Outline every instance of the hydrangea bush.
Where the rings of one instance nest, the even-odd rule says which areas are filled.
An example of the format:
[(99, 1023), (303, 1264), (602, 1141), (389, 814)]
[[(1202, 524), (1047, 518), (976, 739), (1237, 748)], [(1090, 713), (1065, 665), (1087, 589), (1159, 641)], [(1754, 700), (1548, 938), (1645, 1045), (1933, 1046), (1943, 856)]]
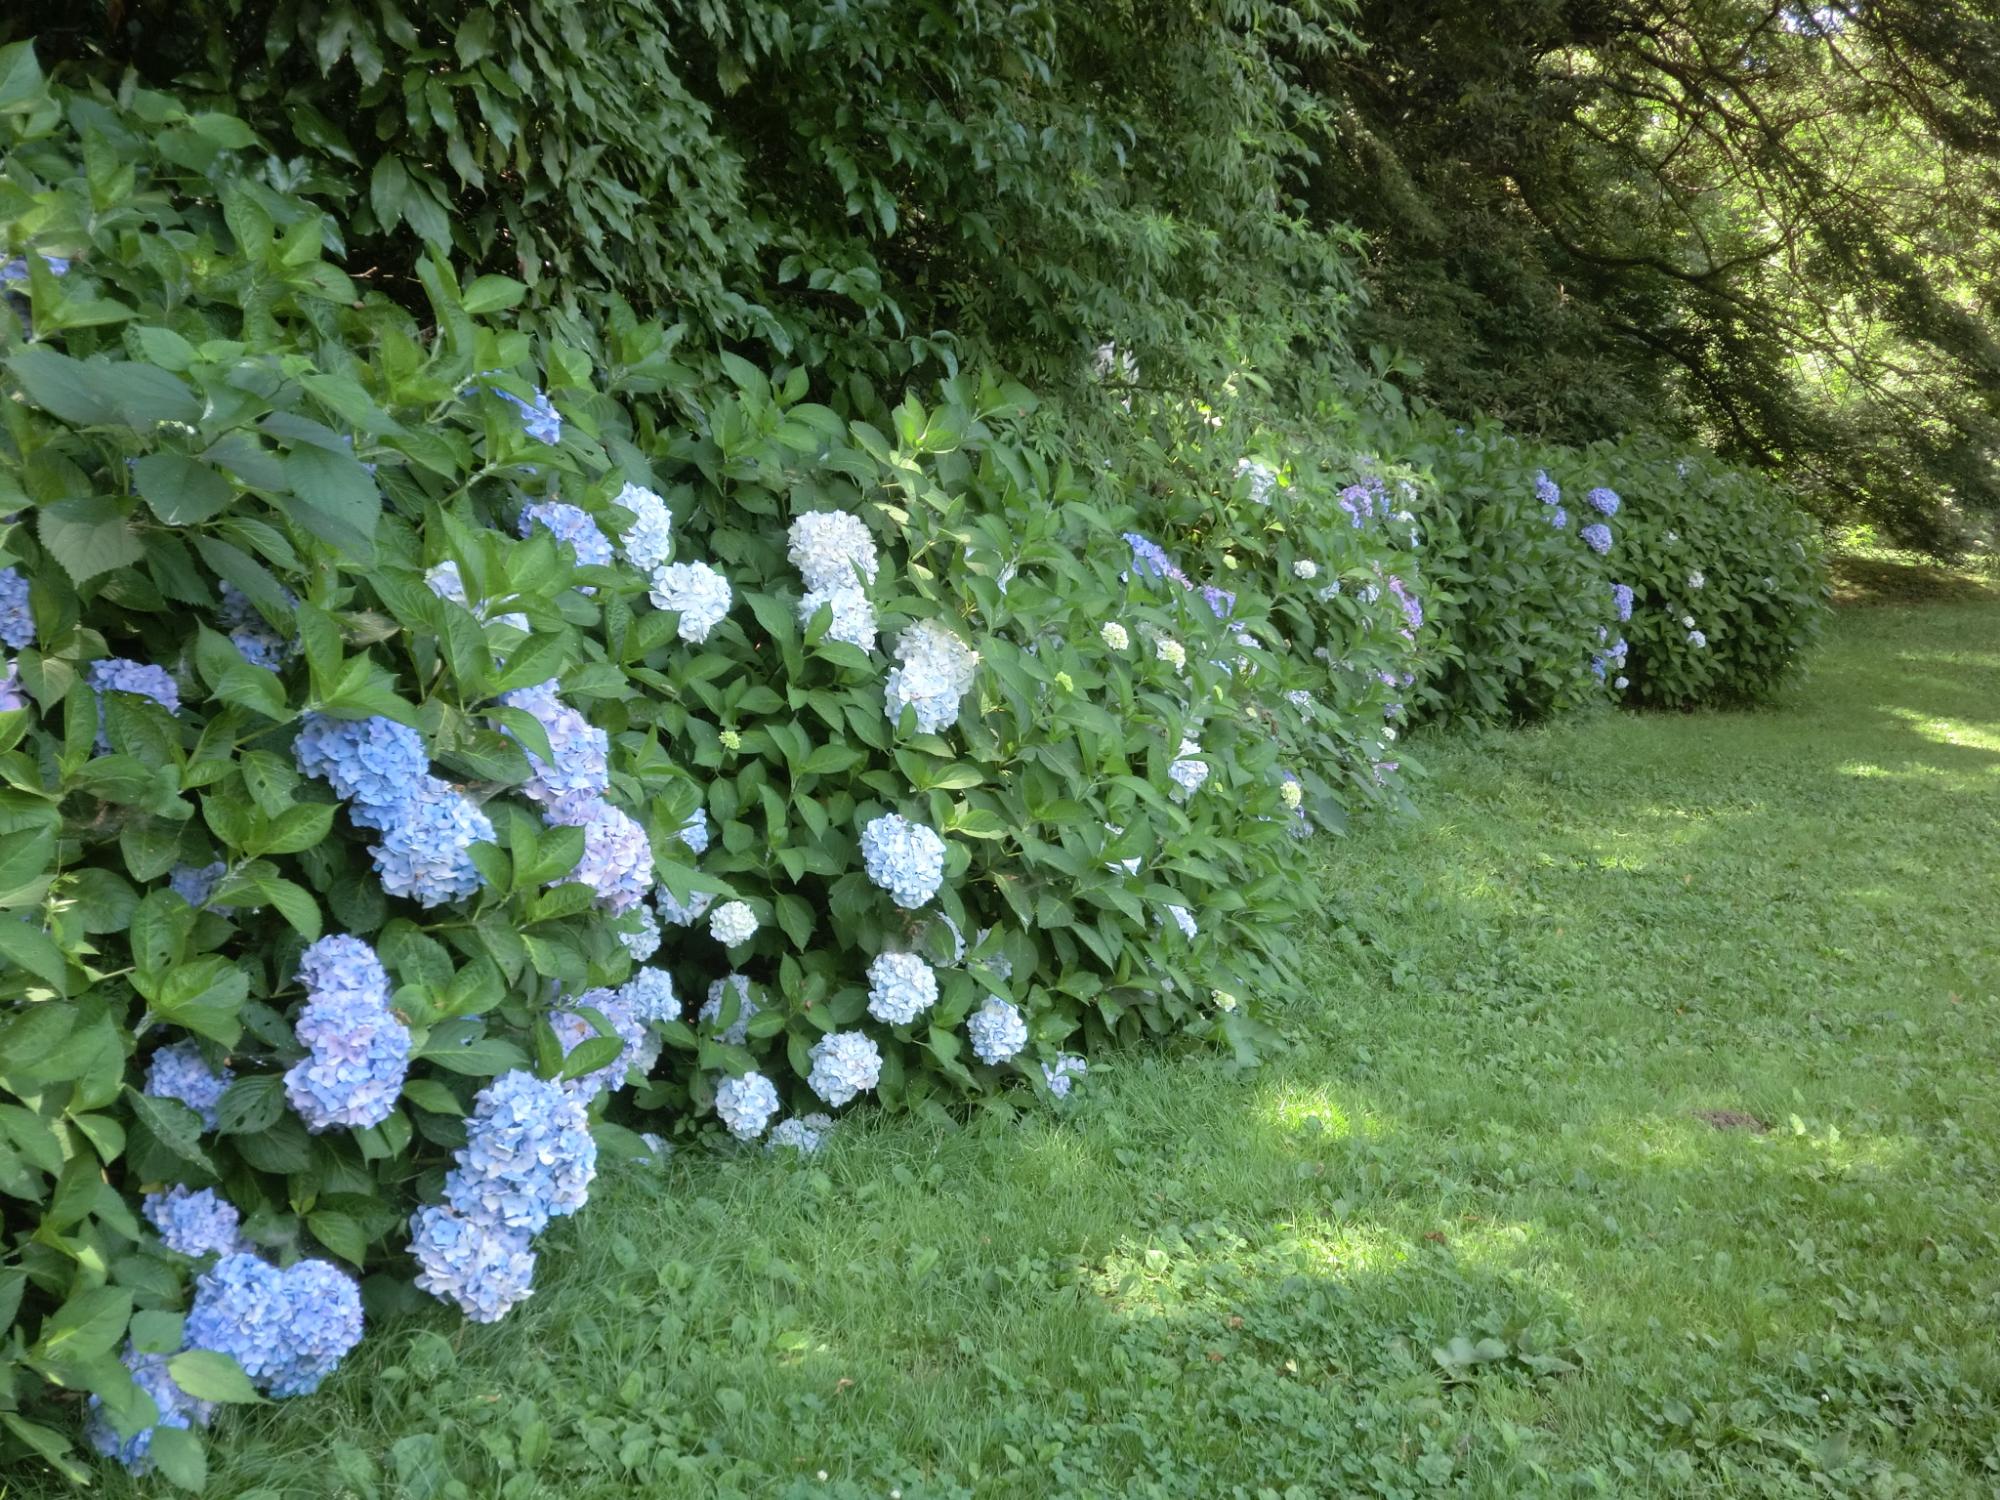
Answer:
[(813, 1150), (852, 1106), (1008, 1108), (1085, 1086), (1084, 1054), (1149, 1034), (1186, 1033), (1255, 1057), (1258, 998), (1291, 985), (1300, 833), (1399, 795), (1392, 745), (1425, 628), (1413, 519), (1298, 462), (1187, 421), (1170, 447), (1179, 485), (1152, 492), (1044, 456), (1027, 391), (967, 374), (871, 427), (808, 401), (804, 370), (767, 375), (727, 355), (728, 389), (689, 386), (663, 329), (621, 316), (597, 332), (602, 363), (508, 327), (521, 284), (422, 261), (423, 322), (342, 272), (335, 217), (246, 164), (247, 127), (133, 86), (117, 99), (48, 90), (25, 47), (0, 50), (0, 249), (24, 267), (0, 295), (0, 635), (9, 645), (0, 757), (0, 1190), (10, 1201), (0, 1299), (8, 1327), (0, 1463), (34, 1456), (81, 1479), (55, 1393), (88, 1392), (93, 1447), (191, 1484), (213, 1404), (312, 1391), (376, 1318), (433, 1297), (489, 1322), (532, 1294), (537, 1234), (584, 1204), (600, 1157), (642, 1153), (636, 1128)]

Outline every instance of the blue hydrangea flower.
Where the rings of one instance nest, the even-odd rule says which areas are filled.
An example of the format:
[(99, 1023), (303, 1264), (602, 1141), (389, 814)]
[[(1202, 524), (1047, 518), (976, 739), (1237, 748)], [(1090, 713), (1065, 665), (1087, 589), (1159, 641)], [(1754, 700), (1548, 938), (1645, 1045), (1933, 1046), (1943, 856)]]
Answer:
[(1600, 555), (1607, 555), (1613, 544), (1613, 536), (1609, 527), (1602, 523), (1595, 523), (1581, 529), (1579, 535), (1593, 551)]
[(1404, 615), (1407, 630), (1412, 632), (1421, 628), (1424, 622), (1424, 612), (1420, 600), (1409, 591), (1400, 577), (1392, 576), (1387, 579), (1388, 589), (1397, 601)]
[(613, 548), (592, 517), (574, 504), (550, 501), (531, 504), (523, 510), (519, 523), (520, 534), (525, 538), (531, 535), (535, 526), (540, 525), (558, 541), (569, 543), (574, 551), (577, 563), (582, 566), (610, 566), (614, 559)]
[(937, 1002), (939, 991), (935, 972), (921, 957), (911, 953), (881, 953), (871, 962), (868, 972), (870, 984), (867, 1011), (877, 1019), (893, 1025), (908, 1025)]
[(530, 633), (531, 624), (526, 614), (517, 611), (488, 616), (488, 605), (483, 601), (475, 605), (468, 597), (458, 563), (447, 558), (426, 571), (425, 580), (433, 594), (467, 608), (477, 619), (511, 627), (525, 634)]
[(294, 759), (302, 773), (326, 780), (340, 798), (362, 804), (365, 809), (396, 806), (414, 795), (429, 773), (429, 759), (421, 736), (412, 728), (381, 716), (349, 721), (313, 713), (307, 716), (294, 741)]
[(834, 1128), (835, 1122), (828, 1116), (818, 1113), (789, 1118), (772, 1127), (766, 1144), (767, 1150), (775, 1151), (782, 1147), (794, 1149), (803, 1155), (812, 1155), (820, 1149), (826, 1136)]
[(421, 1268), (414, 1285), (439, 1299), (455, 1304), (472, 1322), (494, 1323), (531, 1294), (536, 1258), (527, 1233), (463, 1216), (444, 1204), (421, 1207), (410, 1219), (410, 1253)]
[[(600, 1012), (623, 1044), (621, 1052), (603, 1067), (562, 1082), (565, 1089), (586, 1102), (603, 1092), (620, 1088), (631, 1072), (648, 1073), (657, 1061), (661, 1044), (618, 992), (602, 987), (583, 992), (574, 1002), (577, 1007), (590, 1007)], [(547, 1018), (566, 1058), (583, 1041), (599, 1033), (589, 1019), (577, 1010), (559, 1009), (550, 1011)]]
[(678, 835), (682, 842), (697, 856), (706, 852), (711, 842), (711, 832), (705, 811), (698, 807), (685, 821)]
[(495, 841), (494, 829), (486, 814), (460, 792), (435, 778), (426, 778), (423, 790), (396, 806), (383, 825), (381, 839), (370, 851), (385, 893), (411, 899), (426, 907), (469, 897), (481, 887), (484, 879), (468, 852), (474, 843)]
[(548, 736), (555, 761), (546, 763), (536, 751), (523, 747), (534, 774), (520, 790), (532, 800), (551, 808), (576, 810), (601, 798), (611, 788), (608, 766), (609, 742), (607, 733), (589, 723), (582, 714), (559, 699), (554, 678), (535, 686), (504, 693), (502, 703), (534, 716)]
[(832, 1107), (840, 1107), (860, 1094), (874, 1089), (879, 1082), (882, 1060), (876, 1044), (862, 1032), (832, 1032), (821, 1037), (809, 1051), (812, 1062), (807, 1082), (815, 1094)]
[[(135, 1382), (153, 1401), (158, 1414), (156, 1423), (128, 1437), (121, 1436), (103, 1412), (101, 1399), (93, 1394), (88, 1403), (90, 1415), (85, 1438), (99, 1455), (115, 1459), (136, 1475), (150, 1474), (155, 1464), (149, 1452), (154, 1433), (161, 1427), (184, 1429), (209, 1425), (216, 1406), (188, 1395), (174, 1382), (168, 1368), (169, 1355), (161, 1353), (140, 1354), (129, 1342), (121, 1358)], [(0, 280), (5, 280), (5, 268), (0, 266)]]
[(287, 642), (271, 631), (260, 626), (237, 626), (229, 632), (229, 639), (248, 664), (273, 671), (281, 670), (290, 649)]
[(684, 928), (691, 927), (704, 916), (715, 899), (713, 892), (701, 891), (691, 892), (688, 902), (684, 905), (675, 898), (663, 883), (656, 892), (655, 899), (660, 918), (665, 923)]
[(1197, 758), (1203, 753), (1198, 741), (1183, 739), (1180, 743), (1176, 759), (1170, 764), (1168, 774), (1173, 784), (1171, 795), (1176, 802), (1187, 802), (1197, 793), (1208, 777), (1211, 769), (1206, 762)]
[(662, 497), (646, 488), (627, 483), (615, 498), (614, 504), (634, 514), (635, 520), (621, 535), (620, 544), (629, 563), (643, 575), (648, 575), (668, 562), (672, 554), (672, 516)]
[(533, 389), (533, 402), (501, 389), (488, 387), (489, 392), (516, 408), (520, 416), (524, 431), (531, 439), (552, 446), (560, 442), (563, 422), (546, 393), (538, 387)]
[(546, 817), (549, 823), (584, 827), (585, 850), (576, 868), (562, 879), (586, 884), (596, 893), (597, 903), (616, 916), (639, 902), (653, 882), (653, 856), (645, 830), (626, 814), (608, 802), (597, 800), (550, 810)]
[[(26, 258), (16, 258), (0, 263), (0, 285), (27, 281), (30, 277), (30, 270)], [(52, 275), (61, 276), (67, 274), (72, 261), (67, 257), (37, 253)]]
[(1217, 619), (1226, 620), (1232, 615), (1237, 595), (1211, 584), (1202, 586), (1201, 591), (1203, 598)]
[(15, 651), (35, 643), (36, 633), (30, 605), (30, 581), (14, 567), (0, 568), (0, 639)]
[(681, 1004), (675, 992), (671, 974), (665, 969), (643, 968), (636, 971), (620, 991), (620, 997), (633, 1016), (642, 1023), (649, 1024), (680, 1019)]
[(614, 920), (612, 926), (621, 944), (635, 962), (644, 963), (656, 954), (661, 944), (662, 936), (660, 925), (652, 910), (642, 902), (634, 906)]
[(101, 749), (110, 748), (105, 733), (103, 694), (113, 691), (124, 692), (152, 700), (177, 716), (180, 708), (178, 688), (172, 676), (161, 667), (121, 658), (107, 658), (90, 663), (87, 680), (98, 695), (99, 726), (96, 745)]
[(313, 1134), (339, 1127), (361, 1129), (382, 1123), (394, 1110), (408, 1072), (411, 1042), (409, 1029), (387, 1009), (381, 998), (348, 989), (335, 988), (315, 993), (306, 1003), (294, 1030), (310, 1051), (284, 1075), (288, 1101)]
[(195, 1043), (187, 1041), (163, 1047), (154, 1053), (150, 1063), (144, 1092), (155, 1097), (176, 1099), (195, 1111), (201, 1117), (205, 1130), (215, 1130), (218, 1118), (217, 1106), (224, 1091), (235, 1077), (229, 1068), (211, 1069)]
[(890, 894), (897, 905), (907, 910), (918, 909), (934, 897), (942, 881), (946, 849), (943, 840), (934, 830), (891, 812), (874, 818), (864, 828), (859, 842), (869, 880)]
[(1561, 497), (1561, 489), (1545, 470), (1538, 470), (1534, 482), (1536, 496), (1544, 505), (1554, 506), (1559, 504)]
[(736, 1008), (734, 1019), (717, 1034), (719, 1040), (731, 1045), (742, 1046), (747, 1040), (747, 1027), (760, 1008), (753, 1000), (749, 978), (739, 973), (732, 973), (711, 983), (706, 1000), (697, 1013), (698, 1021), (711, 1024), (720, 1022), (728, 989), (733, 989)]
[(313, 995), (337, 997), (386, 1008), (390, 993), (389, 977), (374, 949), (366, 941), (348, 934), (334, 934), (320, 938), (304, 951), (297, 966), (300, 984)]
[(780, 1106), (777, 1090), (771, 1081), (760, 1073), (751, 1072), (736, 1078), (726, 1078), (717, 1085), (715, 1096), (716, 1113), (730, 1133), (739, 1140), (753, 1140), (762, 1134)]
[(195, 1258), (211, 1253), (229, 1254), (243, 1247), (240, 1232), (240, 1216), (236, 1208), (209, 1189), (192, 1192), (183, 1184), (177, 1184), (168, 1191), (145, 1194), (141, 1209), (170, 1251)]
[(1026, 1024), (1016, 1006), (997, 996), (989, 996), (985, 1002), (967, 1021), (967, 1029), (976, 1055), (989, 1065), (998, 1065), (1011, 1059), (1024, 1049), (1028, 1038)]
[[(206, 906), (216, 887), (228, 870), (227, 863), (219, 860), (201, 867), (195, 867), (182, 864), (175, 865), (169, 875), (169, 887), (191, 906), (198, 908)], [(223, 915), (231, 914), (232, 908), (216, 907), (215, 911)]]
[(6, 671), (0, 678), (0, 711), (15, 711), (28, 708), (31, 702), (20, 679), (18, 663), (11, 659), (6, 662)]
[(184, 1328), (187, 1348), (211, 1350), (233, 1356), (259, 1388), (276, 1397), (311, 1394), (360, 1340), (364, 1324), (358, 1288), (352, 1279), (324, 1260), (302, 1260), (282, 1272), (250, 1253), (227, 1255), (200, 1276)]
[(1358, 528), (1375, 515), (1378, 503), (1386, 515), (1388, 507), (1386, 491), (1378, 479), (1371, 478), (1344, 488), (1337, 497), (1337, 505), (1349, 515), (1351, 526)]
[(1612, 590), (1618, 621), (1627, 622), (1631, 619), (1634, 605), (1634, 592), (1630, 585), (1620, 584), (1612, 584)]
[(1565, 508), (1558, 506), (1550, 514), (1549, 518), (1552, 525), (1560, 530), (1567, 527), (1569, 518)]
[(1087, 1063), (1084, 1058), (1070, 1054), (1060, 1054), (1053, 1064), (1043, 1063), (1042, 1068), (1045, 1084), (1053, 1095), (1059, 1099), (1067, 1098), (1076, 1080), (1084, 1076), (1087, 1071)]
[(1121, 535), (1131, 551), (1131, 568), (1146, 579), (1171, 581), (1186, 588), (1192, 583), (1161, 546), (1139, 533), (1127, 532)]
[(458, 1166), (446, 1177), (445, 1196), (452, 1209), (475, 1221), (536, 1234), (554, 1217), (567, 1216), (582, 1206), (595, 1173), (596, 1144), (589, 1131), (583, 1103), (554, 1083), (517, 1069), (501, 1076), (477, 1095), (465, 1145), (457, 1154)]
[(1596, 487), (1587, 492), (1586, 499), (1592, 506), (1607, 518), (1616, 516), (1622, 503), (1619, 495), (1614, 491), (1605, 487)]

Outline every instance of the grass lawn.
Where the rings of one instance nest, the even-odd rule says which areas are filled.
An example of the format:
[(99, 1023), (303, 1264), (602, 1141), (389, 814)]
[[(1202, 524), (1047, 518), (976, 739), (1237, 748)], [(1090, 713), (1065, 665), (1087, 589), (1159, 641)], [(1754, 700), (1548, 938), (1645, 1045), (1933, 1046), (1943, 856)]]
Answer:
[(1990, 1496), (2000, 1489), (2000, 889), (2000, 606), (1980, 603), (1849, 611), (1790, 707), (1756, 715), (1603, 718), (1546, 731), (1428, 745), (1424, 820), (1324, 848), (1324, 918), (1310, 987), (1279, 1002), (1291, 1050), (1248, 1073), (1210, 1056), (1152, 1055), (1097, 1064), (1062, 1117), (944, 1132), (896, 1121), (852, 1122), (811, 1162), (690, 1155), (608, 1176), (588, 1208), (542, 1241), (541, 1292), (496, 1329), (435, 1315), (376, 1332), (320, 1397), (225, 1420), (213, 1449), (211, 1493), (244, 1496), (950, 1496), (1725, 1495)]

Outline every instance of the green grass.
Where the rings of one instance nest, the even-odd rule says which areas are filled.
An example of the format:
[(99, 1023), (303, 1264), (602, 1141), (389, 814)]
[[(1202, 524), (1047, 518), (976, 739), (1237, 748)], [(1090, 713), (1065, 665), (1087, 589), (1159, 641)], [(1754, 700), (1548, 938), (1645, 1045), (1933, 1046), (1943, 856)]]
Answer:
[(623, 1168), (543, 1244), (540, 1293), (507, 1323), (485, 1330), (434, 1315), (378, 1330), (322, 1395), (225, 1422), (214, 1445), (212, 1492), (233, 1496), (925, 1496), (1744, 1495), (1991, 1496), (2000, 1485), (2000, 972), (1993, 851), (2000, 820), (2000, 608), (1968, 605), (1848, 612), (1792, 705), (1761, 714), (1616, 718), (1429, 746), (1425, 820), (1327, 847), (1313, 984), (1278, 1001), (1291, 1049), (1247, 1073), (1208, 1056), (1124, 1058), (1095, 1068), (1066, 1115), (945, 1132), (891, 1119), (849, 1123), (814, 1163), (682, 1155), (657, 1168)]

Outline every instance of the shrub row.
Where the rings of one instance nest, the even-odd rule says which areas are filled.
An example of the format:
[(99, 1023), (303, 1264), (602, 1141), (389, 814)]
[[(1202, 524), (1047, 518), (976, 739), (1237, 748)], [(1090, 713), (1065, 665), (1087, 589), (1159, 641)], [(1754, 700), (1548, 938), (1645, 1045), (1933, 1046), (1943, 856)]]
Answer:
[(212, 1403), (310, 1392), (375, 1318), (431, 1295), (496, 1318), (532, 1288), (535, 1234), (583, 1202), (599, 1155), (647, 1151), (637, 1129), (809, 1147), (852, 1099), (926, 1111), (1067, 1094), (1093, 1050), (1171, 1032), (1257, 1055), (1257, 998), (1290, 988), (1302, 832), (1399, 796), (1393, 738), (1425, 651), (1413, 516), (1377, 485), (1342, 498), (1339, 476), (1193, 422), (1167, 455), (1188, 482), (1157, 493), (1051, 460), (1022, 436), (1034, 399), (1003, 379), (965, 375), (867, 425), (807, 400), (808, 374), (722, 357), (726, 386), (691, 386), (665, 328), (621, 313), (593, 331), (598, 358), (511, 329), (524, 284), (420, 257), (421, 320), (329, 259), (329, 206), (259, 161), (244, 123), (129, 84), (117, 95), (51, 89), (22, 46), (0, 50), (0, 282), (1, 637), (11, 649), (0, 716), (0, 1314), (0, 1462), (35, 1457), (80, 1478), (62, 1402), (87, 1396), (91, 1445), (194, 1487)]

